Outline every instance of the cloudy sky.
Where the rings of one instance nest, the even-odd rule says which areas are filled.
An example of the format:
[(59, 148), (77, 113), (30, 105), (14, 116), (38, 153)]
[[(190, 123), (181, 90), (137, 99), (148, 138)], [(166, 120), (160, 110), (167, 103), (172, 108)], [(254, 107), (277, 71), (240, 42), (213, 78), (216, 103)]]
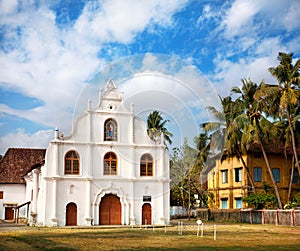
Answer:
[[(200, 121), (198, 117), (203, 111), (196, 109), (200, 103), (204, 107), (218, 101), (216, 97), (228, 95), (232, 86), (240, 85), (240, 79), (249, 77), (256, 82), (274, 82), (267, 70), (268, 67), (278, 65), (276, 59), (278, 52), (293, 52), (295, 59), (300, 57), (300, 0), (237, 0), (231, 1), (211, 0), (108, 0), (63, 0), (36, 1), (32, 0), (0, 0), (0, 154), (4, 154), (8, 147), (47, 147), (47, 143), (53, 136), (53, 128), (62, 128), (67, 134), (71, 131), (73, 118), (89, 90), (101, 90), (109, 77), (116, 79), (116, 83), (127, 95), (128, 101), (134, 101), (145, 106), (138, 112), (160, 109), (174, 122), (183, 138), (186, 134), (179, 123), (183, 119), (175, 111), (185, 113), (192, 117), (196, 124)], [(128, 62), (133, 62), (129, 74), (113, 75), (121, 65), (128, 67)], [(149, 103), (149, 96), (167, 101), (156, 105), (156, 99)], [(166, 103), (175, 105), (168, 108)]]

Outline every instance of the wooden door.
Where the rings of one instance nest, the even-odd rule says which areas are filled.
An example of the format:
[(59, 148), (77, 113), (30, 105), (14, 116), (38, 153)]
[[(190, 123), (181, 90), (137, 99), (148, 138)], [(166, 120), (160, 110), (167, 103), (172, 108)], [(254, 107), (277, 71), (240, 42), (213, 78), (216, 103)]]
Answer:
[(119, 197), (116, 196), (112, 194), (106, 194), (101, 200), (100, 206), (99, 209), (99, 225), (121, 225), (121, 205)]
[(151, 225), (152, 223), (152, 214), (151, 205), (149, 203), (145, 203), (142, 208), (142, 225), (147, 225), (147, 224)]
[(66, 210), (66, 226), (73, 226), (77, 225), (77, 207), (75, 203), (69, 203), (68, 205), (67, 203)]
[(5, 220), (14, 220), (14, 209), (11, 207), (5, 207)]

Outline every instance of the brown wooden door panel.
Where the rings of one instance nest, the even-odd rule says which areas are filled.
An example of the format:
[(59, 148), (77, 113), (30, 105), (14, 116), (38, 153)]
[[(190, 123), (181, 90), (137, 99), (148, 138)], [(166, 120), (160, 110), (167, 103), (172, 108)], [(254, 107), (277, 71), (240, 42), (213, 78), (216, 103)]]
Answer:
[(121, 223), (121, 205), (119, 197), (116, 196), (112, 194), (106, 194), (101, 200), (100, 206), (99, 209), (99, 224), (102, 225), (120, 225)]
[(14, 212), (13, 208), (7, 207), (5, 207), (5, 220), (14, 220)]
[(66, 208), (66, 226), (73, 226), (77, 225), (77, 207), (75, 203), (69, 203)]
[(142, 208), (142, 225), (151, 224), (152, 224), (152, 212), (151, 205), (149, 203), (145, 203)]

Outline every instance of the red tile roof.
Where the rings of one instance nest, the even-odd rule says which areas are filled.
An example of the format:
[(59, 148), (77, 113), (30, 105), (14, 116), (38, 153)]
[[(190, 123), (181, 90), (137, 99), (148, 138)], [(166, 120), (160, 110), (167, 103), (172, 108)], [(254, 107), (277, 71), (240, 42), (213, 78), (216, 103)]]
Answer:
[[(282, 154), (292, 155), (293, 153), (293, 149), (291, 145), (285, 147), (283, 143), (282, 144), (274, 143), (270, 142), (272, 143), (266, 144), (264, 144), (265, 152), (271, 154), (271, 153), (276, 154)], [(249, 147), (248, 152), (259, 153), (261, 153), (261, 147), (259, 143), (257, 142), (255, 142)], [(297, 146), (296, 151), (299, 155), (300, 153), (300, 148), (298, 147)]]
[(2, 159), (0, 163), (0, 184), (8, 183), (13, 184), (21, 184), (25, 183), (23, 176), (30, 171), (33, 166), (39, 164), (43, 164), (45, 157), (46, 149), (41, 149), (19, 148), (9, 148)]

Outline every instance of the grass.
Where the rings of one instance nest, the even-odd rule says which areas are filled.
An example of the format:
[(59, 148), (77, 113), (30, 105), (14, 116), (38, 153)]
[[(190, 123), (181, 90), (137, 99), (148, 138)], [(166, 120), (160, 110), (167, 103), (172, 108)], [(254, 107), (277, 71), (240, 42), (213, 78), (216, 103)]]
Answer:
[(216, 224), (217, 231), (216, 240), (214, 238), (213, 225), (209, 224), (204, 224), (204, 233), (203, 237), (197, 235), (197, 225), (190, 226), (184, 225), (182, 235), (178, 234), (177, 226), (168, 227), (166, 234), (164, 228), (156, 228), (148, 227), (147, 229), (143, 228), (101, 228), (97, 227), (89, 228), (49, 228), (27, 227), (16, 228), (12, 230), (0, 229), (0, 250), (86, 250), (300, 250), (300, 227), (265, 225), (233, 224), (227, 224)]

